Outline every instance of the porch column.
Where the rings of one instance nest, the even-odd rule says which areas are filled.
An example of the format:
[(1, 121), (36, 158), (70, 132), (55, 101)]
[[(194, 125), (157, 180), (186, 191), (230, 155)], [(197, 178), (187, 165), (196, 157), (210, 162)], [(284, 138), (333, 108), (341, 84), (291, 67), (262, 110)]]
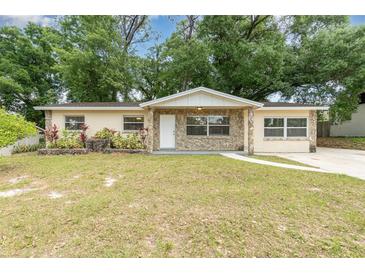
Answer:
[(248, 108), (248, 153), (249, 155), (253, 155), (254, 153), (254, 112), (252, 107)]
[(317, 134), (317, 114), (316, 110), (310, 110), (309, 113), (309, 151), (313, 153), (314, 152), (316, 152)]
[(45, 129), (53, 127), (52, 126), (52, 111), (50, 110), (45, 110)]
[(154, 129), (154, 111), (153, 109), (149, 109), (147, 115), (147, 125), (148, 131), (146, 147), (147, 145), (147, 151), (151, 153), (153, 151), (153, 147)]

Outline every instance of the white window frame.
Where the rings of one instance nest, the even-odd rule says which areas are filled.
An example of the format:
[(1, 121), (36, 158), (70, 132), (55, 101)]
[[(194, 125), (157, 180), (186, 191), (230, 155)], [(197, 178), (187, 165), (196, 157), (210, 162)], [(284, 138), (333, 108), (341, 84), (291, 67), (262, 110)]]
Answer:
[[(285, 120), (284, 124), (285, 126), (285, 138), (308, 138), (308, 117), (286, 117)], [(306, 127), (288, 127), (287, 124), (287, 119), (306, 119)], [(287, 136), (287, 130), (290, 129), (302, 129), (305, 128), (306, 130), (306, 136)]]
[[(284, 138), (285, 139), (293, 139), (304, 138), (308, 138), (308, 129), (309, 131), (308, 117), (296, 116), (289, 117), (271, 116), (267, 116), (269, 117), (264, 117), (264, 138), (268, 138), (273, 139), (275, 138), (280, 139)], [(288, 127), (287, 124), (287, 119), (306, 119), (306, 127)], [(265, 119), (284, 119), (284, 123), (283, 127), (265, 127)], [(295, 129), (302, 128), (306, 128), (306, 136), (287, 136), (287, 130), (293, 128), (297, 128)], [(283, 128), (284, 132), (283, 136), (265, 136), (265, 130), (266, 128), (270, 129), (274, 129)]]
[[(264, 117), (264, 138), (286, 138), (286, 121), (285, 117), (275, 117), (269, 116), (271, 117)], [(283, 122), (284, 122), (282, 127), (269, 127), (265, 127), (265, 119), (284, 119)], [(266, 128), (269, 129), (283, 129), (283, 136), (265, 136), (265, 130)]]
[[(186, 135), (189, 136), (210, 136), (225, 137), (230, 136), (230, 117), (226, 115), (189, 115), (187, 116), (186, 117)], [(227, 127), (228, 125), (229, 130), (229, 134), (227, 135), (210, 135), (209, 132), (209, 128), (210, 126), (209, 121), (209, 117), (227, 117), (229, 120), (229, 124), (227, 125), (213, 125), (211, 126), (216, 126)], [(207, 134), (205, 135), (188, 135), (187, 131), (187, 127), (189, 126), (206, 126), (207, 130)], [(187, 120), (190, 116), (192, 118), (196, 117), (198, 118), (205, 117), (207, 121), (207, 124), (205, 125), (197, 125), (189, 124), (188, 125)]]
[(79, 129), (68, 129), (66, 128), (66, 124), (70, 124), (70, 122), (67, 122), (66, 119), (68, 117), (76, 117), (80, 118), (80, 117), (84, 118), (84, 122), (76, 122), (76, 124), (86, 124), (85, 120), (85, 116), (83, 115), (65, 115), (64, 118), (64, 129), (68, 131), (82, 131)]
[(145, 126), (145, 116), (143, 115), (123, 115), (122, 118), (122, 131), (125, 132), (137, 132), (140, 130), (129, 130), (124, 128), (124, 124), (126, 123), (127, 124), (133, 124), (137, 122), (124, 122), (124, 118), (134, 117), (133, 118), (139, 117), (143, 117), (143, 129)]

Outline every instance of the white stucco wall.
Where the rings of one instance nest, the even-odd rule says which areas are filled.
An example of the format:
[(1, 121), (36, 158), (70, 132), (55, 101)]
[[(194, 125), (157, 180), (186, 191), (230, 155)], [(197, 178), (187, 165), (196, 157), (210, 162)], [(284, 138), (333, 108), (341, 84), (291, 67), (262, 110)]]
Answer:
[[(255, 110), (254, 115), (254, 150), (259, 153), (262, 152), (309, 152), (309, 138), (300, 138), (294, 137), (285, 139), (281, 138), (276, 140), (272, 140), (273, 138), (268, 139), (264, 137), (264, 118), (275, 117), (288, 117), (309, 118), (309, 110), (265, 110), (261, 109), (259, 110)], [(308, 128), (310, 123), (308, 119)], [(309, 133), (309, 127), (308, 130)]]
[(71, 110), (68, 111), (64, 110), (52, 110), (52, 125), (56, 124), (61, 130), (65, 128), (65, 116), (85, 116), (85, 124), (89, 126), (87, 133), (89, 137), (93, 136), (96, 132), (105, 127), (119, 131), (123, 132), (123, 115), (144, 115), (144, 122), (146, 126), (146, 118), (147, 112), (143, 111), (124, 111), (92, 110), (87, 111)]
[[(255, 152), (309, 152), (309, 138), (288, 138), (285, 140), (266, 140), (264, 137), (264, 117), (309, 117), (309, 110), (254, 110), (254, 146)], [(65, 124), (65, 116), (85, 116), (85, 122), (89, 127), (87, 134), (91, 137), (99, 130), (105, 127), (113, 129), (118, 131), (128, 133), (123, 130), (123, 115), (144, 115), (145, 127), (147, 126), (147, 111), (125, 111), (91, 110), (87, 111), (71, 110), (52, 110), (52, 125), (55, 124), (62, 130)], [(247, 121), (247, 109), (244, 111), (245, 135), (241, 137), (244, 138), (245, 149), (247, 152), (247, 134), (248, 130)]]
[(360, 104), (357, 111), (356, 112), (352, 114), (352, 119), (347, 121), (345, 121), (341, 124), (337, 125), (332, 125), (330, 129), (330, 136), (365, 136), (365, 104)]

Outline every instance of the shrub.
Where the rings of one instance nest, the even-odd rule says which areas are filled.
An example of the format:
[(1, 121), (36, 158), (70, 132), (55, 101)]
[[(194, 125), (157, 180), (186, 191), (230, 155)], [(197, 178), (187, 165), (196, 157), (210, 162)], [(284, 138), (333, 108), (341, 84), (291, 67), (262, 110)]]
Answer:
[(21, 145), (14, 147), (13, 151), (12, 152), (13, 154), (22, 153), (37, 151), (37, 150), (45, 147), (45, 143), (38, 143), (40, 144), (30, 145)]
[(103, 129), (98, 131), (94, 136), (94, 138), (103, 139), (110, 139), (115, 135), (116, 131), (112, 129), (104, 128)]
[(37, 134), (37, 130), (34, 123), (26, 121), (23, 116), (14, 114), (7, 113), (4, 109), (0, 108), (0, 148), (10, 145), (14, 143), (18, 140), (23, 138)]
[(59, 139), (58, 132), (59, 131), (56, 125), (55, 124), (51, 127), (46, 129), (45, 132), (45, 138), (47, 143), (47, 147), (51, 144), (53, 144)]
[(113, 136), (112, 140), (111, 138), (113, 148), (124, 149), (144, 149), (145, 147), (137, 134), (130, 134), (126, 136), (123, 136), (119, 134), (114, 136)]
[(87, 124), (82, 124), (84, 125), (81, 125), (81, 131), (79, 136), (80, 140), (84, 145), (84, 147), (87, 139), (87, 135), (86, 132), (89, 127), (90, 126), (85, 125)]
[(79, 132), (70, 131), (66, 130), (63, 130), (62, 133), (62, 138), (61, 138), (55, 142), (51, 143), (50, 143), (46, 146), (49, 148), (71, 149), (83, 148), (85, 146), (84, 145), (80, 140)]

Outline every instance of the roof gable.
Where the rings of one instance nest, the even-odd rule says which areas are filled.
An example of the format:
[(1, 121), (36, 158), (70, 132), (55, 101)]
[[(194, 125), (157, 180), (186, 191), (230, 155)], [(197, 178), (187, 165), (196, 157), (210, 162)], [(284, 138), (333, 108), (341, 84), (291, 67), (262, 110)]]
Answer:
[(199, 87), (178, 93), (140, 104), (141, 107), (153, 106), (160, 107), (228, 107), (251, 106), (262, 107), (264, 104), (246, 99), (203, 87)]

